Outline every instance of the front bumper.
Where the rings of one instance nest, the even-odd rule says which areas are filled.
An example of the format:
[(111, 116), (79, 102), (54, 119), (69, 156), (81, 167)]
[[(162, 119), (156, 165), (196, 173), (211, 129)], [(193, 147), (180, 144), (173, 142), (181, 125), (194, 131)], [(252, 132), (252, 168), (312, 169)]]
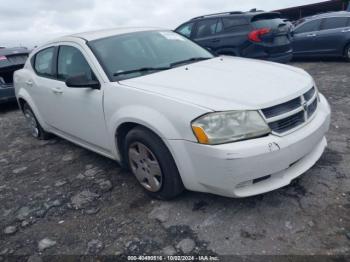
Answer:
[(0, 85), (0, 104), (8, 102), (16, 101), (15, 92), (15, 88), (14, 90), (13, 86), (7, 85)]
[(261, 138), (239, 142), (215, 146), (202, 145), (195, 142), (174, 140), (169, 142), (173, 154), (183, 181), (186, 188), (190, 190), (205, 192), (231, 197), (246, 197), (264, 193), (277, 189), (290, 184), (292, 180), (304, 173), (314, 165), (321, 156), (327, 144), (325, 134), (328, 131), (330, 123), (330, 108), (328, 103), (324, 97), (320, 95), (321, 100), (318, 108), (312, 121), (291, 134), (281, 137), (271, 135)]

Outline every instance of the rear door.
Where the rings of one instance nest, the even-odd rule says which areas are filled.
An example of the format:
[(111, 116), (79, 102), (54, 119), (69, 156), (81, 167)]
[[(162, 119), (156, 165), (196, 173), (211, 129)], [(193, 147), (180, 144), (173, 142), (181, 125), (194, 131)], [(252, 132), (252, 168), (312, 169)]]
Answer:
[(56, 71), (55, 55), (57, 54), (57, 46), (50, 46), (43, 49), (38, 52), (33, 56), (31, 60), (34, 71), (31, 73), (31, 77), (26, 81), (27, 88), (29, 92), (34, 100), (35, 104), (38, 109), (40, 114), (43, 118), (46, 123), (50, 125), (51, 120), (51, 116), (50, 111), (57, 106), (53, 103), (52, 96), (53, 96), (51, 88), (54, 86), (56, 75), (55, 71)]
[(203, 47), (208, 49), (214, 52), (216, 52), (219, 47), (221, 46), (221, 39), (219, 33), (223, 31), (223, 25), (221, 19), (217, 18), (212, 18), (203, 20), (197, 22), (193, 38), (195, 42), (196, 42)]
[(297, 26), (294, 31), (293, 44), (293, 50), (294, 56), (308, 56), (317, 54), (317, 52), (315, 52), (316, 38), (319, 33), (321, 23), (321, 19), (318, 19), (310, 21), (304, 23)]
[(321, 24), (321, 29), (315, 38), (316, 43), (313, 50), (321, 55), (331, 55), (342, 56), (343, 54), (344, 47), (346, 44), (347, 34), (350, 34), (348, 25), (349, 17), (332, 17), (328, 18), (324, 18)]

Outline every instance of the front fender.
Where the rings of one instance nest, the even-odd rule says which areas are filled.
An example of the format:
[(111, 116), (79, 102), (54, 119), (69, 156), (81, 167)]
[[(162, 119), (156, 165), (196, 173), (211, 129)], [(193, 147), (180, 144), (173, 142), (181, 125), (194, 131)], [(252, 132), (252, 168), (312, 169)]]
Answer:
[[(114, 140), (109, 142), (115, 144), (115, 135), (117, 130), (122, 124), (127, 123), (133, 123), (141, 125), (151, 130), (161, 138), (167, 145), (169, 149), (169, 146), (167, 140), (180, 139), (182, 138), (181, 131), (176, 128), (172, 121), (159, 111), (149, 107), (140, 105), (130, 105), (122, 108), (114, 113), (106, 123), (111, 123), (107, 126), (111, 139)], [(118, 150), (116, 147), (115, 155), (119, 156)]]

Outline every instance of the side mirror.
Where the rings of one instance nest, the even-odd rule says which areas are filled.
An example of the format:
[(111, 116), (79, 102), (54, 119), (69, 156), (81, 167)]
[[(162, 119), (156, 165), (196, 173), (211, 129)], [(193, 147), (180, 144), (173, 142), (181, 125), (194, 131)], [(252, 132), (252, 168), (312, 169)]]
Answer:
[(65, 82), (68, 87), (75, 88), (87, 88), (96, 89), (100, 89), (100, 83), (96, 80), (89, 80), (86, 75), (87, 74), (80, 74), (78, 75), (69, 77)]

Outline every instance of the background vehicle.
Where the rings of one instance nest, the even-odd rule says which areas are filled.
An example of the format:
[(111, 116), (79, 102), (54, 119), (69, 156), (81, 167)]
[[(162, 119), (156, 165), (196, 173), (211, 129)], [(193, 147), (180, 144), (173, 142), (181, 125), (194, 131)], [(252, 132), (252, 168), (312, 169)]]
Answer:
[(294, 57), (305, 57), (309, 56), (318, 57), (344, 57), (350, 61), (350, 12), (333, 12), (331, 13), (321, 14), (299, 20), (293, 32), (293, 41)]
[(279, 13), (258, 12), (232, 12), (208, 15), (197, 17), (179, 26), (175, 31), (193, 40), (202, 46), (212, 51), (217, 54), (221, 54), (268, 60), (279, 62), (287, 62), (291, 60), (292, 56), (292, 48), (290, 36), (290, 23), (281, 18)]
[(27, 48), (19, 47), (21, 48), (0, 48), (0, 103), (8, 102), (11, 101), (15, 101), (15, 92), (13, 86), (13, 75), (16, 70), (21, 69), (24, 65), (27, 59), (29, 52)]

